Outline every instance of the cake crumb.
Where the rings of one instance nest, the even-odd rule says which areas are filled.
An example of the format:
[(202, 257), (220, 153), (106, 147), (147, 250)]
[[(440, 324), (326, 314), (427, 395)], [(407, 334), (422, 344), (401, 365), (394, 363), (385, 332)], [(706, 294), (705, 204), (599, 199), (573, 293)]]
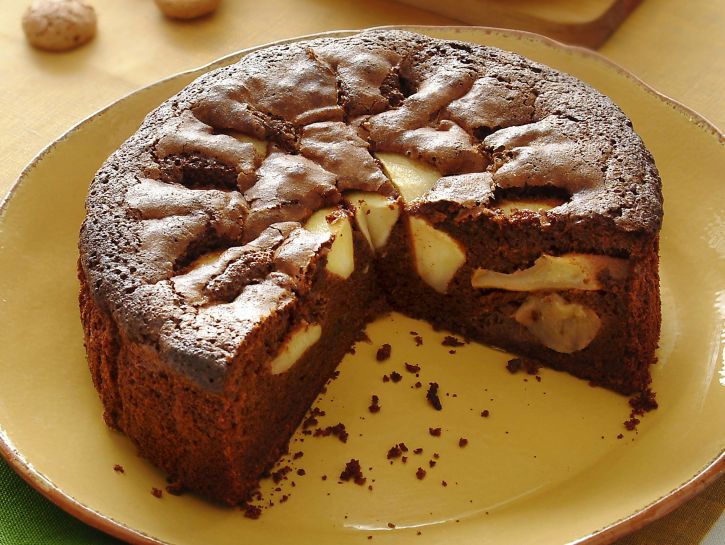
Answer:
[(406, 362), (405, 367), (407, 371), (414, 374), (419, 372), (421, 368), (419, 365), (415, 364), (411, 364)]
[(290, 466), (286, 465), (271, 474), (271, 477), (274, 483), (277, 484), (283, 480), (286, 480), (286, 475), (293, 470)]
[(118, 464), (114, 464), (113, 469), (115, 472), (123, 474), (124, 472), (125, 474), (125, 470), (122, 465)]
[(512, 374), (514, 374), (518, 372), (522, 367), (522, 360), (518, 358), (509, 359), (506, 365), (507, 370)]
[(381, 408), (381, 407), (379, 403), (379, 398), (378, 396), (373, 394), (371, 398), (371, 404), (368, 408), (369, 412), (374, 414), (379, 412)]
[(426, 476), (426, 472), (423, 468), (419, 467), (418, 468), (416, 472), (416, 477), (420, 480), (421, 480)]
[(629, 404), (632, 408), (632, 416), (642, 415), (658, 408), (658, 404), (656, 400), (656, 395), (652, 390), (648, 388), (629, 399)]
[(486, 409), (481, 412), (481, 416), (485, 418), (489, 417), (490, 413), (490, 411)]
[(397, 383), (401, 381), (402, 379), (402, 375), (396, 371), (393, 371), (390, 375), (390, 379), (392, 382)]
[(421, 454), (423, 452), (423, 448), (421, 447), (420, 447), (413, 450), (414, 454)]
[(648, 412), (654, 410), (659, 406), (655, 398), (656, 394), (652, 390), (648, 388), (629, 399), (629, 404), (632, 409), (629, 416), (629, 419), (624, 422), (625, 428), (629, 431), (636, 431), (637, 426), (642, 421), (637, 417), (643, 415)]
[(628, 431), (632, 431), (636, 430), (637, 425), (641, 422), (640, 419), (639, 419), (635, 417), (631, 417), (630, 419), (624, 422), (624, 426)]
[(302, 468), (298, 468), (296, 472), (298, 476), (304, 476), (306, 473), (306, 471)]
[(441, 483), (443, 487), (447, 487), (448, 485), (448, 483), (444, 480), (442, 480)]
[(307, 418), (303, 422), (302, 426), (304, 430), (310, 427), (317, 425), (319, 421), (317, 417), (321, 417), (326, 415), (326, 413), (315, 406), (310, 412)]
[(348, 439), (349, 435), (345, 428), (345, 424), (339, 423), (333, 426), (328, 426), (325, 428), (320, 428), (316, 429), (313, 435), (315, 437), (326, 437), (331, 435), (337, 437), (341, 442), (346, 443)]
[(392, 446), (387, 452), (387, 459), (391, 459), (395, 458), (400, 457), (403, 452), (407, 452), (409, 448), (402, 442)]
[(415, 388), (420, 388), (422, 387), (422, 383), (419, 381), (417, 381), (414, 385)]
[(396, 525), (394, 523), (390, 522), (387, 523), (388, 528), (394, 529), (395, 527), (396, 529)]
[(152, 495), (157, 498), (162, 498), (163, 494), (163, 492), (161, 489), (154, 487), (152, 487), (151, 492)]
[(400, 448), (400, 444), (396, 444), (388, 450), (387, 455), (387, 459), (392, 460), (392, 459), (400, 457), (402, 454), (402, 449)]
[(437, 463), (437, 462), (433, 460), (429, 460), (429, 462), (428, 463), (430, 468), (434, 468)]
[(438, 427), (439, 428), (435, 428), (429, 427), (429, 434), (432, 436), (436, 437), (440, 437), (442, 432), (442, 428)]
[(289, 495), (285, 495), (287, 494), (283, 495), (282, 496), (280, 499), (280, 503), (284, 503), (285, 502), (289, 499)]
[(464, 345), (465, 343), (461, 341), (455, 337), (450, 335), (446, 335), (448, 336), (445, 336), (441, 344), (444, 346), (453, 347), (459, 347)]
[(355, 459), (351, 459), (346, 465), (344, 470), (340, 473), (340, 479), (344, 481), (348, 481), (353, 480), (355, 484), (362, 486), (366, 483), (366, 479), (363, 475), (359, 461), (360, 460)]
[(376, 355), (376, 361), (380, 362), (384, 361), (390, 358), (392, 349), (391, 344), (385, 343), (377, 350)]
[(261, 508), (259, 506), (250, 504), (243, 504), (244, 513), (244, 517), (255, 520), (261, 516), (262, 512)]
[(296, 460), (302, 457), (303, 457), (304, 453), (302, 451), (298, 451), (293, 454), (293, 460)]
[(414, 337), (414, 340), (416, 344), (416, 346), (420, 346), (423, 345), (423, 338), (420, 336), (418, 335)]
[(468, 442), (468, 440), (467, 439), (462, 437), (463, 438), (460, 438), (458, 443), (459, 447), (463, 448), (463, 447), (467, 446)]
[(426, 394), (427, 399), (433, 408), (439, 411), (443, 409), (439, 397), (438, 392), (439, 386), (436, 382), (429, 383), (429, 388)]
[(385, 384), (386, 383), (390, 381), (390, 377), (387, 375), (383, 375), (382, 380)]

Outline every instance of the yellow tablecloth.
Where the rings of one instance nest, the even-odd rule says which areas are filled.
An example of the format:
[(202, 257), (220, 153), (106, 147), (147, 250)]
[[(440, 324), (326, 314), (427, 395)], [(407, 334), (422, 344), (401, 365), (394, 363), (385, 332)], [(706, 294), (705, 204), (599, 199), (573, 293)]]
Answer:
[[(459, 24), (454, 20), (386, 0), (265, 0), (261, 2), (226, 0), (214, 16), (193, 22), (172, 22), (162, 17), (151, 0), (92, 0), (99, 17), (99, 35), (88, 45), (70, 53), (58, 54), (39, 52), (27, 46), (20, 27), (21, 15), (29, 1), (5, 0), (0, 11), (0, 107), (3, 122), (0, 128), (0, 198), (4, 196), (23, 168), (44, 146), (82, 119), (129, 92), (171, 74), (203, 64), (236, 50), (280, 39), (335, 29), (348, 29), (395, 24)], [(725, 127), (725, 110), (722, 99), (725, 77), (725, 3), (708, 0), (645, 0), (599, 51), (662, 92), (685, 104), (721, 127)], [(723, 521), (706, 537), (725, 506), (725, 477), (704, 493), (665, 518), (620, 541), (620, 545), (721, 543), (725, 532)], [(14, 498), (2, 498), (2, 506)]]

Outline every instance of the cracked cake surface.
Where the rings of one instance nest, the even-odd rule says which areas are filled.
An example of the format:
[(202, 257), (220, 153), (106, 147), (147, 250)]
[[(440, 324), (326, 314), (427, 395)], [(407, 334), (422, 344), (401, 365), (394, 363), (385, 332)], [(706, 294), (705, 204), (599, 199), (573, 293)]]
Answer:
[[(197, 433), (203, 418), (174, 412), (152, 429), (141, 430), (138, 418), (152, 406), (139, 400), (134, 386), (150, 377), (168, 387), (168, 398), (234, 414), (210, 444), (250, 449), (252, 437), (232, 441), (233, 427), (246, 423), (261, 391), (284, 391), (271, 377), (301, 373), (308, 359), (330, 358), (285, 416), (286, 430), (262, 442), (272, 462), (299, 420), (299, 409), (307, 405), (363, 325), (384, 308), (392, 308), (541, 361), (624, 393), (646, 388), (659, 332), (657, 241), (662, 218), (661, 184), (653, 160), (627, 118), (612, 101), (579, 80), (518, 55), (485, 46), (438, 40), (401, 31), (370, 31), (346, 38), (316, 40), (271, 47), (248, 55), (235, 64), (205, 74), (147, 116), (140, 129), (105, 162), (90, 187), (80, 241), (81, 304), (91, 371), (105, 406), (107, 422), (126, 431), (149, 458), (206, 495), (229, 502), (244, 498), (251, 484), (204, 486), (187, 458), (163, 449), (158, 456), (140, 435)], [(352, 306), (360, 314), (340, 336), (337, 349), (327, 337), (348, 293), (357, 292)], [(226, 458), (216, 462), (217, 473), (242, 471)], [(617, 342), (625, 347), (606, 357), (607, 347)], [(640, 336), (628, 331), (638, 322)], [(295, 337), (311, 344), (295, 346)]]

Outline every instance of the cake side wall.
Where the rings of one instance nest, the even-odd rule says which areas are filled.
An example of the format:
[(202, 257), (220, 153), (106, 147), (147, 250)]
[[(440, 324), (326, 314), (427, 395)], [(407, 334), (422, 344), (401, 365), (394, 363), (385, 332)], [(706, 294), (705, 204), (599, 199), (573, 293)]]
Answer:
[[(225, 403), (221, 397), (210, 394), (178, 374), (172, 373), (153, 350), (132, 341), (120, 334), (110, 315), (102, 310), (91, 297), (84, 277), (81, 272), (81, 305), (88, 361), (94, 383), (104, 407), (104, 417), (110, 426), (124, 432), (138, 448), (139, 453), (174, 478), (193, 484), (201, 493), (214, 498), (221, 487), (238, 486), (239, 479), (222, 455), (221, 432)], [(194, 477), (202, 475), (203, 479)]]
[(116, 379), (119, 354), (119, 341), (118, 330), (110, 316), (99, 308), (93, 299), (83, 270), (79, 261), (78, 276), (80, 284), (79, 299), (82, 326), (84, 331), (84, 342), (87, 360), (93, 383), (98, 393), (104, 408), (103, 416), (107, 425), (113, 428), (119, 429), (118, 420), (122, 410)]
[[(268, 321), (250, 337), (247, 347), (232, 364), (224, 394), (214, 393), (176, 372), (160, 357), (154, 347), (133, 341), (119, 331), (110, 315), (99, 307), (90, 294), (81, 268), (81, 314), (91, 375), (104, 407), (104, 415), (108, 425), (124, 432), (138, 449), (140, 454), (167, 473), (172, 481), (210, 499), (231, 505), (243, 502), (255, 491), (260, 477), (288, 450), (289, 440), (312, 403), (368, 321), (384, 309), (379, 299), (372, 269), (364, 266), (372, 256), (365, 240), (359, 233), (354, 242), (362, 264), (346, 282), (325, 271), (323, 258), (317, 281), (308, 297)], [(315, 344), (285, 373), (272, 375), (268, 362), (275, 356), (291, 327), (304, 319), (320, 321), (326, 334)], [(314, 317), (305, 306), (311, 299), (318, 299)]]

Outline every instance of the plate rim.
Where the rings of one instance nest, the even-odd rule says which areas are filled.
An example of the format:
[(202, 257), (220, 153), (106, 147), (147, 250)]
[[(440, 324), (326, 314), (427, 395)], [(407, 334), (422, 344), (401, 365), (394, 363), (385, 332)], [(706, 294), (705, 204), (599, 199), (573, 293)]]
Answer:
[[(459, 32), (468, 31), (496, 34), (533, 41), (555, 49), (562, 49), (602, 63), (686, 117), (688, 121), (715, 137), (721, 145), (725, 143), (725, 134), (709, 119), (677, 100), (659, 91), (630, 71), (598, 52), (584, 47), (566, 44), (546, 36), (527, 31), (481, 26), (453, 25), (385, 25), (361, 29), (337, 30), (303, 35), (265, 43), (230, 53), (200, 66), (172, 74), (125, 94), (83, 118), (37, 153), (23, 169), (0, 201), (0, 218), (4, 215), (9, 204), (19, 187), (38, 163), (59, 144), (70, 137), (93, 119), (107, 112), (126, 99), (183, 76), (202, 73), (227, 64), (237, 58), (268, 47), (319, 38), (351, 36), (368, 30), (406, 30), (425, 34), (427, 30)], [(0, 454), (14, 471), (28, 484), (47, 499), (80, 521), (105, 533), (135, 545), (174, 545), (170, 543), (128, 526), (70, 496), (31, 464), (14, 445), (4, 427), (0, 423)], [(698, 472), (674, 489), (631, 514), (574, 541), (567, 545), (606, 545), (664, 516), (701, 492), (725, 473), (725, 448)]]

